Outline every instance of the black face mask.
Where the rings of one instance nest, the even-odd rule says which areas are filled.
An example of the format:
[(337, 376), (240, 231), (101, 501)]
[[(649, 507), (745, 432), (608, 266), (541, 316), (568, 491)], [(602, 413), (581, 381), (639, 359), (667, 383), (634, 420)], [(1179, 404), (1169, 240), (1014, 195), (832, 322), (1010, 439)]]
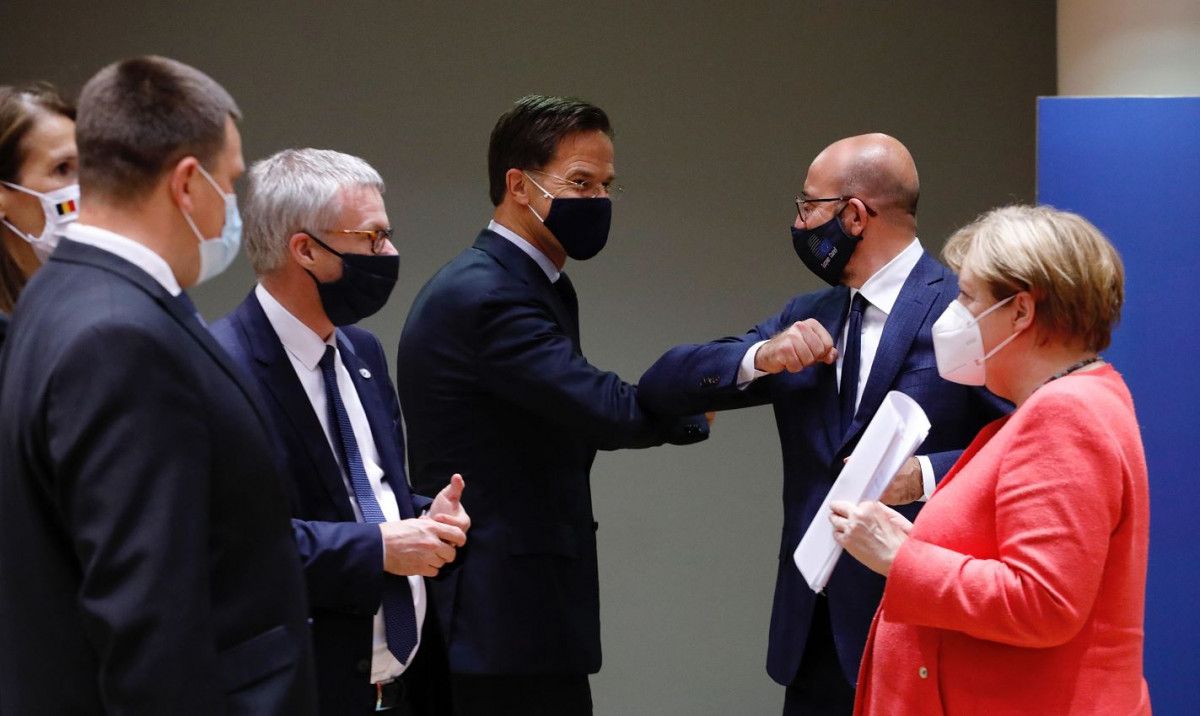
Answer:
[(812, 229), (799, 229), (792, 225), (791, 230), (794, 250), (807, 268), (824, 281), (833, 286), (839, 285), (846, 265), (861, 239), (846, 233), (838, 216), (836, 215), (828, 221)]
[(590, 259), (599, 253), (606, 245), (611, 223), (612, 207), (611, 198), (553, 198), (550, 210), (543, 222), (546, 227), (554, 236), (570, 258), (579, 261)]
[(309, 271), (310, 275), (316, 283), (319, 295), (327, 317), (336, 326), (351, 325), (379, 311), (386, 303), (397, 281), (400, 259), (399, 255), (368, 255), (341, 253), (334, 250), (312, 234), (307, 234), (321, 246), (331, 253), (341, 258), (343, 265), (342, 277), (336, 281), (321, 282)]

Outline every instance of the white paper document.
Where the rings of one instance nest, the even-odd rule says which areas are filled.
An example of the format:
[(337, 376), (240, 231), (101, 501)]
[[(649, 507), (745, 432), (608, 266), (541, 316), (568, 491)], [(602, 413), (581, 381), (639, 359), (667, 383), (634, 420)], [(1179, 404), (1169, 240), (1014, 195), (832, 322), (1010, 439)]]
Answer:
[(844, 549), (834, 541), (829, 506), (832, 501), (847, 500), (856, 503), (866, 500), (877, 500), (906, 461), (912, 456), (928, 435), (930, 422), (919, 404), (904, 393), (892, 391), (887, 394), (825, 499), (794, 553), (794, 560), (810, 587), (817, 593), (824, 589)]

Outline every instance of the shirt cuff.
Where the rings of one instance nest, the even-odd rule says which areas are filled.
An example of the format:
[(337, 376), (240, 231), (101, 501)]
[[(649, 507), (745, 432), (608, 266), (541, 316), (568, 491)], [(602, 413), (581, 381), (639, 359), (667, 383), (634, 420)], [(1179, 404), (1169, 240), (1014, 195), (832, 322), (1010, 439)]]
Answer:
[(765, 372), (757, 370), (754, 366), (756, 353), (761, 346), (768, 341), (759, 341), (751, 346), (744, 356), (740, 364), (737, 379), (737, 385), (738, 389), (744, 389), (755, 380), (769, 374)]
[(917, 456), (921, 469), (924, 494), (918, 501), (927, 501), (931, 496), (936, 488), (936, 481), (931, 461), (927, 456)]

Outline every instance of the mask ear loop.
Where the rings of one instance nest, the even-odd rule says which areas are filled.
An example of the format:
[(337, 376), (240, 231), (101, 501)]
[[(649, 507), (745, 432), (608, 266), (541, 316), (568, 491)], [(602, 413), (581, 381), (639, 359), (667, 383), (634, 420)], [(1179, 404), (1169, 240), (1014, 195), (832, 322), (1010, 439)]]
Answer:
[[(554, 196), (551, 194), (526, 172), (522, 171), (523, 174), (543, 193), (544, 197), (550, 199), (553, 203)], [(527, 204), (528, 207), (535, 216), (544, 224), (544, 220), (532, 206), (531, 204)]]
[[(43, 237), (34, 237), (18, 229), (10, 222), (6, 219), (0, 219), (1, 222), (21, 238), (31, 245), (39, 244), (44, 239), (45, 229), (43, 229)], [(40, 200), (43, 200), (45, 195), (22, 186), (1, 180), (0, 184), (2, 184), (10, 189), (36, 197)]]
[[(1020, 335), (1024, 331), (1015, 331), (976, 362), (976, 366), (982, 364)], [(982, 318), (1001, 307), (1015, 298), (1016, 294), (998, 302), (975, 318), (976, 326)]]

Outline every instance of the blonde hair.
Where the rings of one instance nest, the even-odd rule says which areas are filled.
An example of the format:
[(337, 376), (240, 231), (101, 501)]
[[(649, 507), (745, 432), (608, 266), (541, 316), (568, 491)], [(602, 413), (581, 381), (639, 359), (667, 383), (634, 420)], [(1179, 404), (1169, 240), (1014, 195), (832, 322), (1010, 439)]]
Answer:
[(1106, 237), (1082, 216), (1050, 207), (1014, 205), (991, 210), (957, 231), (943, 249), (944, 261), (958, 273), (965, 266), (986, 285), (998, 300), (1022, 291), (1029, 292), (1036, 303), (1035, 320), (1044, 335), (1074, 344), (1078, 341), (1086, 350), (1101, 351), (1109, 346), (1113, 329), (1119, 321), (1124, 291), (1124, 270), (1119, 254)]

